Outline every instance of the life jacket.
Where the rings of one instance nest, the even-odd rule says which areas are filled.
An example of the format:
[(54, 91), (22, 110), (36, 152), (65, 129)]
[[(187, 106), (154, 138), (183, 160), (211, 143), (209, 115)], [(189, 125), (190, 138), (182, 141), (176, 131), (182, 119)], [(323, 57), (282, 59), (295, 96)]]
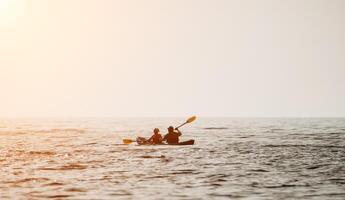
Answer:
[(173, 133), (169, 133), (165, 135), (165, 139), (166, 139), (168, 144), (172, 144), (180, 142), (179, 141), (179, 137), (180, 135), (178, 133), (174, 132)]
[(154, 134), (152, 137), (152, 142), (155, 144), (161, 143), (162, 142), (162, 138), (161, 134)]

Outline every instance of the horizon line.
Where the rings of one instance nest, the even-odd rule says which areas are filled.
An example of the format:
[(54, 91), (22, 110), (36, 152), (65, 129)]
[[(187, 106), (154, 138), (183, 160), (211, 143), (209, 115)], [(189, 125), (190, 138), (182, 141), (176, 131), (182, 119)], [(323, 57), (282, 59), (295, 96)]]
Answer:
[[(129, 118), (129, 119), (148, 118), (152, 118), (150, 119), (157, 118), (186, 118), (190, 116), (14, 116), (0, 116), (0, 120), (3, 119), (120, 119), (120, 118), (124, 119)], [(248, 119), (255, 119), (253, 118), (260, 119), (275, 119), (273, 118), (279, 119), (288, 118), (292, 119), (315, 118), (313, 119), (322, 118), (345, 118), (345, 116), (200, 116), (196, 115), (198, 119), (199, 118), (217, 118)]]

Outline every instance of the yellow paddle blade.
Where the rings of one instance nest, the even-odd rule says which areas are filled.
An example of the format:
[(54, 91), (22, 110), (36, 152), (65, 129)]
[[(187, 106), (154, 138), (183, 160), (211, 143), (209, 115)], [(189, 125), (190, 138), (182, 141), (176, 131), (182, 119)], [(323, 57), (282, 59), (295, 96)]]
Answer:
[(186, 123), (190, 123), (194, 121), (196, 118), (196, 116), (191, 116), (193, 117), (188, 118), (186, 122)]
[(129, 144), (133, 142), (133, 140), (129, 139), (123, 139), (123, 143), (125, 144)]

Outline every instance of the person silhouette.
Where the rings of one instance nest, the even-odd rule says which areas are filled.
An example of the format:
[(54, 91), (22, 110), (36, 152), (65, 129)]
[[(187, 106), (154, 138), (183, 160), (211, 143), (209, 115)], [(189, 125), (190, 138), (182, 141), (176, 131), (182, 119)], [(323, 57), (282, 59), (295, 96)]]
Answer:
[(162, 135), (158, 133), (161, 131), (157, 128), (156, 127), (153, 131), (153, 135), (146, 141), (152, 144), (158, 144), (162, 143)]
[(179, 138), (182, 134), (176, 127), (175, 130), (173, 126), (169, 126), (168, 129), (168, 133), (164, 136), (163, 141), (167, 141), (168, 144), (175, 144), (179, 143)]

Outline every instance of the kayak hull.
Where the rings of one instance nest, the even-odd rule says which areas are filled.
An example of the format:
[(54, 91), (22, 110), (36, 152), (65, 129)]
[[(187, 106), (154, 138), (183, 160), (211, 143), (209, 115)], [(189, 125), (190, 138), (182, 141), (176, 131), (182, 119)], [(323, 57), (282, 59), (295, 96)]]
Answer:
[(137, 140), (136, 139), (138, 145), (178, 145), (176, 146), (181, 145), (194, 145), (195, 141), (194, 139), (193, 141), (193, 139), (177, 143), (170, 144), (164, 143), (154, 144), (147, 142), (145, 138), (141, 137), (138, 137)]
[(195, 142), (192, 138), (191, 140), (186, 140), (188, 141), (181, 142), (174, 144), (168, 144), (171, 145), (194, 145), (194, 141)]

